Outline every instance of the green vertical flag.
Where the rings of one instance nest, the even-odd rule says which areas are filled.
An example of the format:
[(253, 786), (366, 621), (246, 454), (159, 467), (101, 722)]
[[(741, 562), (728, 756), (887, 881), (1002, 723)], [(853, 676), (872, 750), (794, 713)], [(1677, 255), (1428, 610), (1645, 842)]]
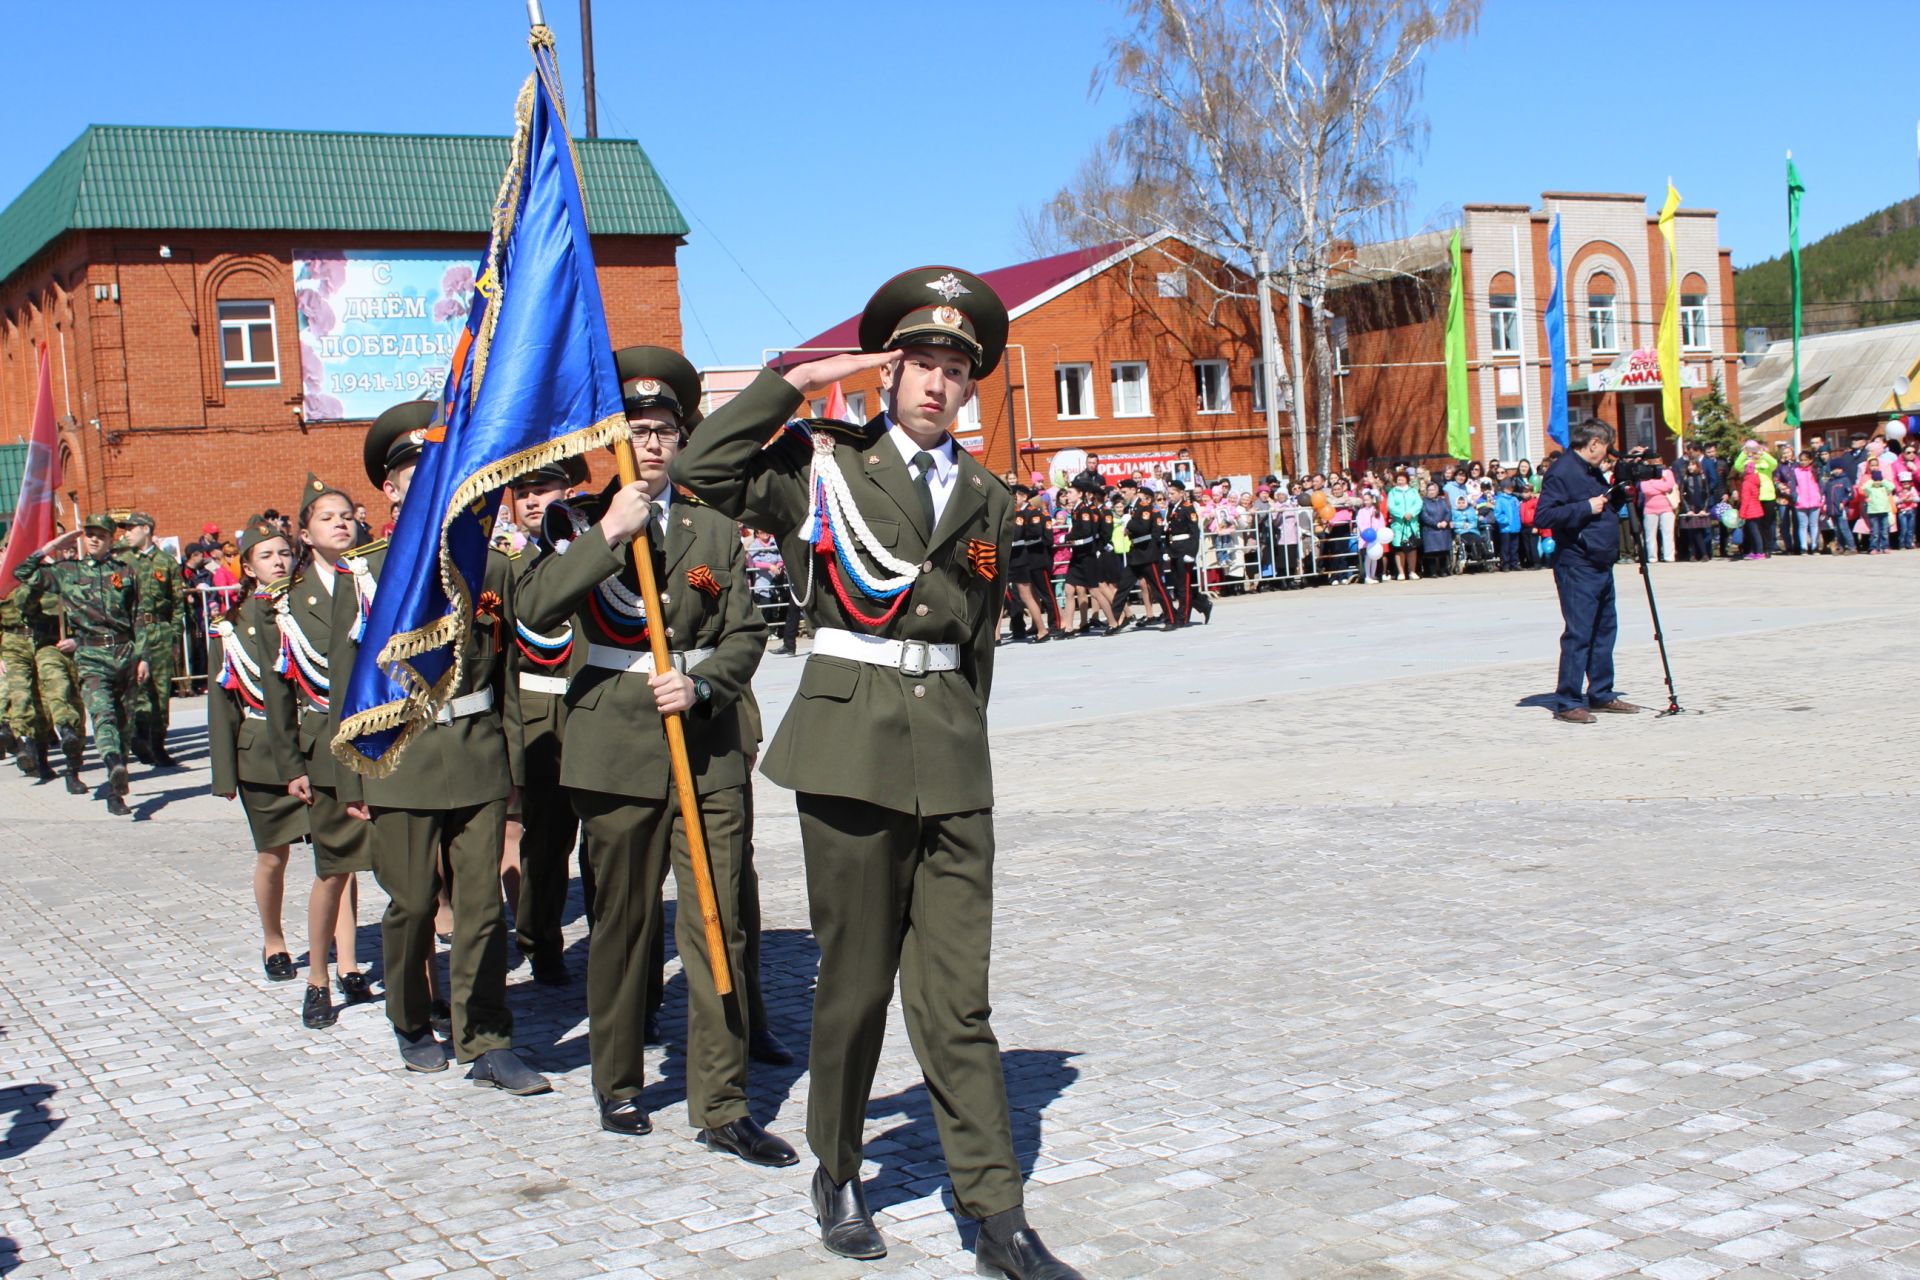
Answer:
[(1465, 460), (1471, 456), (1471, 415), (1467, 363), (1467, 338), (1465, 326), (1461, 234), (1457, 228), (1452, 234), (1450, 247), (1451, 277), (1445, 328), (1445, 356), (1447, 399), (1447, 450), (1451, 456)]
[(1797, 429), (1801, 421), (1800, 352), (1803, 295), (1799, 240), (1800, 207), (1804, 189), (1789, 152), (1787, 156), (1787, 177), (1789, 252), (1792, 318), (1792, 372), (1784, 400), (1785, 420), (1787, 427)]

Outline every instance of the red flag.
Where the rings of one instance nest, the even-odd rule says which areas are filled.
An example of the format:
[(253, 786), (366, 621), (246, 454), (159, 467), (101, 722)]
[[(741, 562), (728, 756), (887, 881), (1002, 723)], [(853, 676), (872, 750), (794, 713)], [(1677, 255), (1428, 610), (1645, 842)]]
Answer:
[(48, 349), (42, 344), (38, 356), (38, 387), (31, 434), (10, 537), (0, 567), (0, 595), (9, 594), (16, 584), (14, 569), (31, 553), (54, 538), (56, 494), (62, 480), (53, 407)]
[(848, 420), (848, 408), (846, 399), (837, 380), (831, 388), (825, 407), (824, 417), (831, 420), (844, 421)]

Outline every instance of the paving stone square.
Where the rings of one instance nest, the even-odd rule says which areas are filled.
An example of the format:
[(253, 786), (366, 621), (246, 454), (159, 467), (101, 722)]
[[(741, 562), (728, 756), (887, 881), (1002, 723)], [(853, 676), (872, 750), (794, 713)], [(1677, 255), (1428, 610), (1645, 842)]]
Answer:
[[(1090, 1277), (1920, 1277), (1920, 909), (1902, 671), (1919, 619), (1920, 556), (1657, 567), (1656, 582), (1686, 716), (1560, 725), (1538, 703), (1551, 688), (1558, 620), (1545, 573), (1323, 589), (1223, 601), (1210, 627), (1001, 649), (992, 718), (999, 803), (994, 1006), (1032, 1219)], [(587, 1071), (583, 983), (554, 991), (511, 973), (517, 1040), (555, 1092), (528, 1100), (401, 1070), (380, 1004), (353, 1007), (326, 1033), (300, 1026), (300, 984), (268, 984), (259, 970), (247, 831), (238, 809), (208, 795), (203, 722), (191, 701), (176, 711), (183, 769), (136, 774), (133, 822), (0, 767), (0, 1270), (18, 1277), (870, 1277), (970, 1275), (971, 1226), (954, 1218), (927, 1100), (896, 1008), (869, 1115), (866, 1178), (892, 1253), (872, 1265), (833, 1260), (817, 1246), (805, 1192), (813, 1163), (771, 1172), (714, 1156), (694, 1142), (684, 1112), (681, 981), (671, 966), (664, 1049), (650, 1052), (652, 1136), (622, 1140), (596, 1128)], [(766, 989), (777, 1032), (804, 1049), (814, 963), (791, 797), (758, 782)], [(1665, 704), (1638, 574), (1621, 569), (1621, 691), (1638, 702)], [(808, 1081), (802, 1065), (753, 1071), (755, 1115), (800, 1143)], [(801, 663), (769, 655), (758, 683), (772, 721), (790, 697)], [(286, 896), (290, 942), (303, 933), (309, 863), (297, 850)], [(363, 877), (361, 955), (377, 958), (381, 893)], [(589, 945), (575, 899), (566, 929), (576, 975)]]

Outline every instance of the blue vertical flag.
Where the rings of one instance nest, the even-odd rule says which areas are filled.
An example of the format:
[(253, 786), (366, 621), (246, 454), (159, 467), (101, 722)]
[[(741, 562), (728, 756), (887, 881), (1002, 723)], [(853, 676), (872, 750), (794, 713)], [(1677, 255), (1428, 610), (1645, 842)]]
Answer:
[(332, 747), (337, 757), (358, 772), (378, 777), (391, 771), (408, 742), (458, 686), (465, 643), (481, 599), (487, 550), (503, 486), (515, 476), (611, 442), (627, 425), (590, 244), (577, 162), (565, 122), (551, 33), (537, 26), (532, 39), (534, 67), (516, 102), (516, 126), (473, 308), (449, 373), (436, 426), (427, 439), (391, 540), (351, 676), (341, 685), (340, 729)]
[(1569, 424), (1564, 273), (1561, 249), (1561, 218), (1556, 212), (1550, 229), (1548, 254), (1553, 272), (1553, 282), (1545, 315), (1550, 373), (1549, 434), (1563, 449), (1569, 447)]

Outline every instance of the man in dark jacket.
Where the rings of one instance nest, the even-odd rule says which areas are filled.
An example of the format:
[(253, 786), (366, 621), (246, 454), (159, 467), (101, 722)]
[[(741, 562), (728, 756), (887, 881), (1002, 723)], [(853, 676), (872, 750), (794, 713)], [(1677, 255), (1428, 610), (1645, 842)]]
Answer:
[(1599, 466), (1614, 442), (1614, 431), (1608, 424), (1591, 418), (1571, 428), (1569, 448), (1546, 473), (1536, 513), (1536, 525), (1553, 529), (1557, 545), (1553, 571), (1564, 623), (1554, 716), (1570, 723), (1593, 724), (1594, 712), (1633, 713), (1640, 708), (1617, 697), (1613, 689), (1613, 647), (1618, 632), (1613, 567), (1620, 551), (1620, 524), (1608, 509), (1610, 482)]

